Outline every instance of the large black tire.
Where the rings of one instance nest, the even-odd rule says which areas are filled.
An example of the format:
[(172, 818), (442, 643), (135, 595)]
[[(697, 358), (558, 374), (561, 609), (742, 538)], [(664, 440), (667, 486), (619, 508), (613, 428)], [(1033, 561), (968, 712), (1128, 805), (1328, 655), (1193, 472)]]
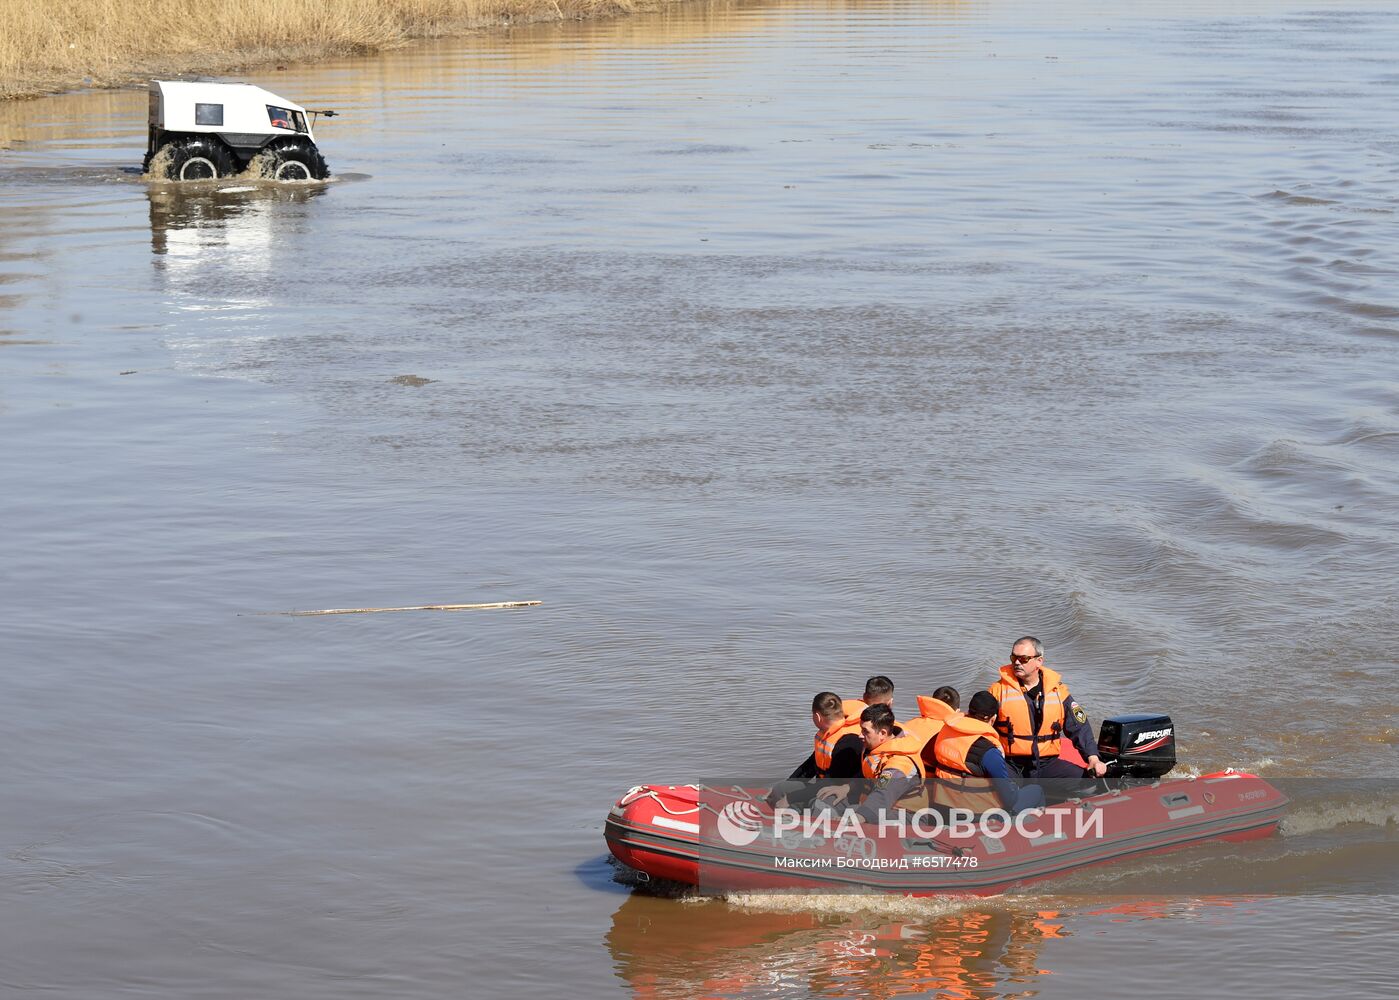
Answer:
[(235, 158), (230, 150), (215, 137), (171, 140), (157, 153), (156, 160), (164, 162), (164, 175), (167, 179), (180, 181), (199, 180), (208, 180), (235, 175), (238, 169)]
[(263, 150), (258, 155), (261, 177), (281, 181), (295, 181), (326, 180), (330, 175), (328, 165), (317, 148), (309, 142), (286, 142)]

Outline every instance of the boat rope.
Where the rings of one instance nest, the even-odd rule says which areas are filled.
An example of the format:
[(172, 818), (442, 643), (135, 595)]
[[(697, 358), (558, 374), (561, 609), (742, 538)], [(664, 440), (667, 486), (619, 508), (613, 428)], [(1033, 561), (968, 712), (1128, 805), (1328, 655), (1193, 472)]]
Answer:
[[(670, 808), (661, 797), (656, 794), (654, 790), (645, 786), (633, 786), (617, 803), (619, 808), (630, 804), (641, 798), (652, 798), (661, 810), (672, 816), (679, 816), (688, 815), (700, 812), (702, 808), (710, 808), (712, 812), (712, 807), (706, 807), (703, 803), (697, 804), (694, 808), (679, 810)], [(697, 788), (699, 786), (680, 786)]]
[[(618, 800), (617, 807), (624, 807), (642, 798), (651, 798), (666, 813), (673, 816), (684, 816), (706, 811), (719, 815), (721, 811), (708, 803), (698, 802), (694, 808), (680, 809), (673, 809), (649, 786), (633, 786)], [(750, 801), (757, 800), (745, 790), (738, 786), (731, 786), (730, 790), (738, 792)], [(693, 788), (698, 792), (702, 790), (702, 786), (696, 785), (672, 786), (673, 787)]]

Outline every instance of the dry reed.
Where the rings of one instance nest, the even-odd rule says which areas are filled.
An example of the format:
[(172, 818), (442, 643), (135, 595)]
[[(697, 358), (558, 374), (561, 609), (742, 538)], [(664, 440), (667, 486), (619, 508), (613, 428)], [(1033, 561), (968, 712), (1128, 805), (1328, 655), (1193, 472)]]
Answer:
[(217, 72), (265, 63), (392, 48), (415, 38), (455, 34), (495, 24), (594, 17), (656, 8), (666, 0), (225, 0), (217, 5), (195, 0), (65, 0), (61, 3), (0, 0), (0, 98), (12, 98), (88, 86), (113, 86), (152, 76)]

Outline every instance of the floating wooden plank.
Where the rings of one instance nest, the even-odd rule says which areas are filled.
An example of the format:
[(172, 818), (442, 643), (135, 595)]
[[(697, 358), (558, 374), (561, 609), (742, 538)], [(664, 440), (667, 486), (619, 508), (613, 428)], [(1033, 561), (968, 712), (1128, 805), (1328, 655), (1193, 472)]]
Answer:
[(538, 600), (461, 604), (440, 604), (398, 607), (378, 607), (264, 612), (260, 614), (287, 616), (312, 616), (417, 611), (445, 611), (505, 609), (538, 606), (543, 602)]

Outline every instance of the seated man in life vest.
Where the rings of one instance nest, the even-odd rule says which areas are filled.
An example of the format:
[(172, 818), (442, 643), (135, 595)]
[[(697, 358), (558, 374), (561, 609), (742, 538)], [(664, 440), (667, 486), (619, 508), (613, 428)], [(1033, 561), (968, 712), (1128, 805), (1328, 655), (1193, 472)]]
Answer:
[(921, 744), (916, 737), (906, 735), (896, 724), (893, 711), (887, 704), (869, 706), (861, 715), (861, 730), (865, 748), (862, 767), (864, 794), (855, 811), (864, 822), (877, 821), (882, 812), (893, 812), (902, 800), (912, 809), (923, 805), (924, 768), (921, 758)]
[(941, 721), (945, 721), (950, 716), (957, 713), (960, 708), (960, 693), (953, 687), (945, 685), (936, 689), (931, 696), (918, 695), (916, 700), (920, 713), (920, 717)]
[(1027, 809), (1045, 806), (1043, 790), (1034, 784), (1020, 787), (1014, 779), (1002, 752), (999, 735), (992, 722), (1001, 706), (990, 692), (979, 691), (972, 697), (966, 714), (949, 717), (934, 739), (932, 747), (934, 760), (932, 800), (936, 805), (979, 813), (995, 808), (1003, 808), (1012, 814)]
[(834, 692), (820, 692), (813, 698), (811, 720), (816, 729), (812, 754), (784, 781), (774, 786), (768, 797), (769, 804), (775, 805), (785, 800), (787, 804), (800, 808), (810, 803), (828, 780), (848, 780), (860, 777), (864, 745), (860, 731), (860, 714), (866, 707), (863, 702), (852, 700), (843, 701)]
[[(1099, 757), (1095, 740), (1086, 713), (1075, 702), (1059, 674), (1045, 666), (1043, 644), (1034, 636), (1024, 636), (1013, 643), (1010, 663), (1001, 667), (999, 678), (987, 689), (1000, 702), (996, 724), (1007, 760), (1021, 776), (1033, 780), (1060, 779), (1070, 783), (1090, 774), (1101, 777), (1108, 770)], [(1060, 739), (1068, 735), (1088, 765), (1087, 769), (1060, 759)]]

